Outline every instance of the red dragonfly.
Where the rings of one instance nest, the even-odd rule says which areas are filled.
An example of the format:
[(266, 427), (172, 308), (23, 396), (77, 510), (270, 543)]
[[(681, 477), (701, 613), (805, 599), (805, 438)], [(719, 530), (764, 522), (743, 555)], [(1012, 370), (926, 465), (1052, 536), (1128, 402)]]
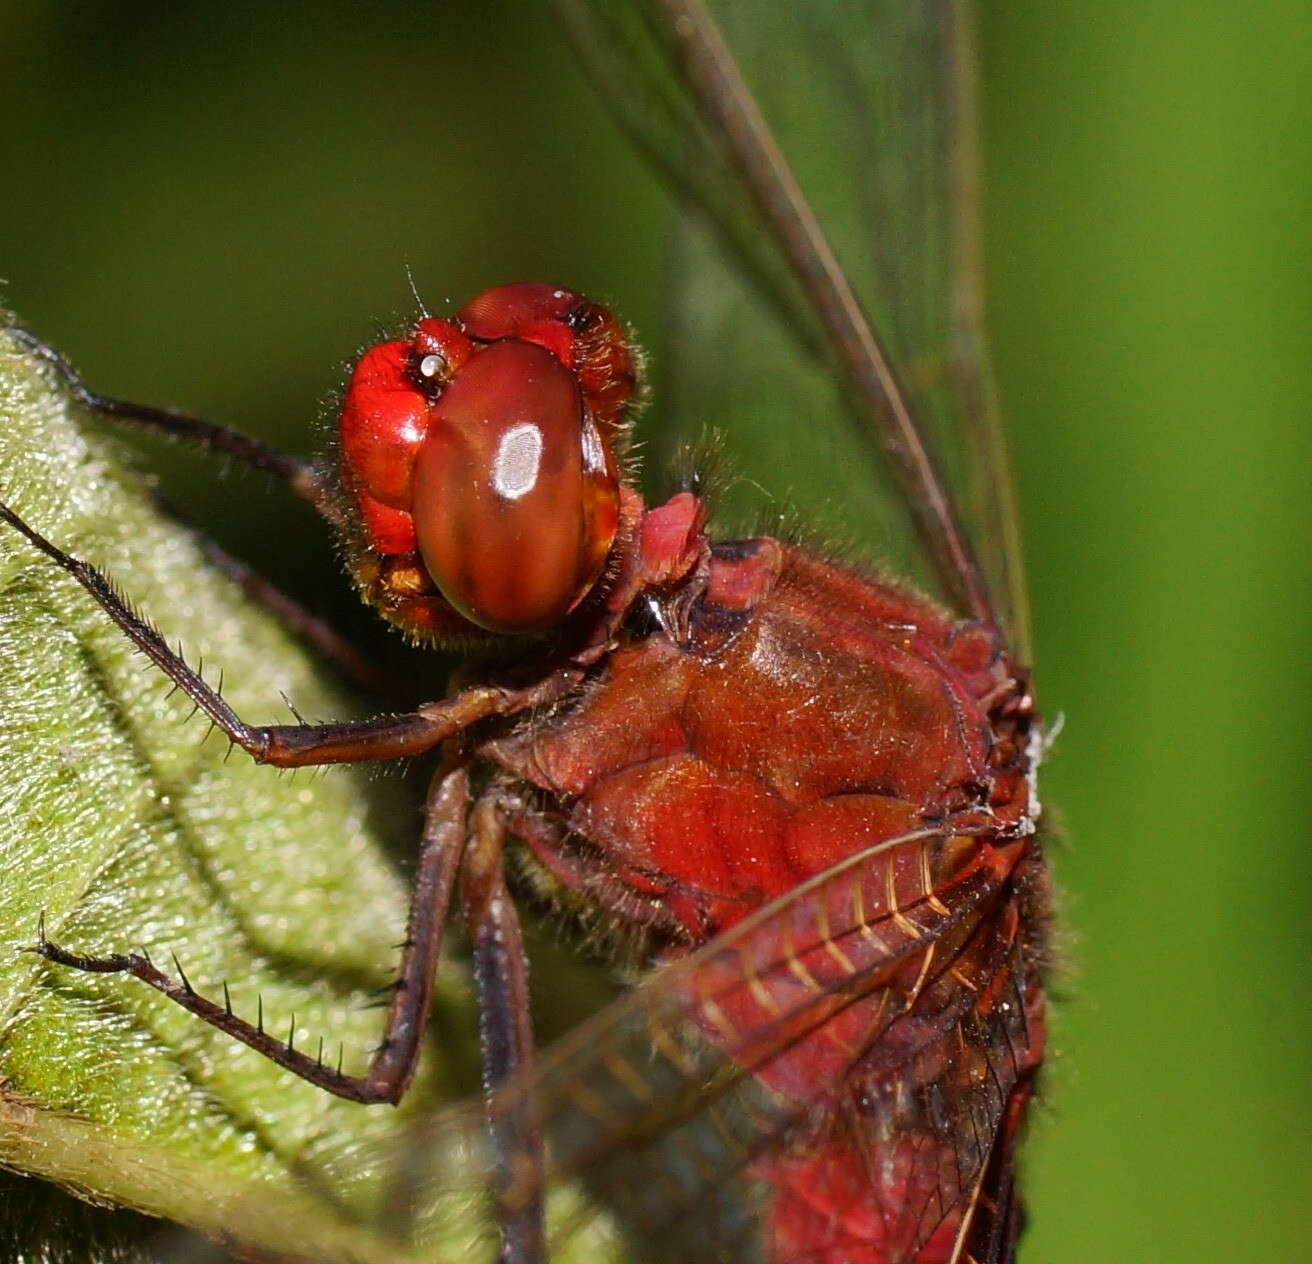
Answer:
[[(382, 1044), (363, 1074), (350, 1074), (292, 1047), (138, 955), (86, 956), (41, 938), (49, 961), (81, 970), (130, 973), (303, 1078), (362, 1103), (398, 1101), (414, 1072), (449, 907), (458, 899), (473, 942), (488, 1098), (482, 1113), (502, 1260), (538, 1261), (579, 1224), (545, 1217), (545, 1190), (578, 1175), (622, 1228), (703, 1258), (866, 1264), (1011, 1259), (1022, 1220), (1014, 1185), (1015, 1145), (1043, 1052), (1042, 962), (1047, 900), (1032, 778), (1040, 737), (1023, 656), (1019, 575), (1006, 550), (982, 566), (936, 452), (953, 433), (970, 439), (977, 471), (975, 523), (1011, 521), (970, 282), (970, 223), (870, 219), (865, 231), (890, 238), (851, 264), (865, 293), (855, 291), (721, 35), (698, 3), (668, 0), (646, 6), (566, 6), (600, 77), (648, 93), (634, 124), (680, 132), (689, 151), (672, 174), (723, 230), (719, 251), (737, 257), (805, 353), (832, 344), (843, 387), (824, 403), (792, 404), (799, 427), (819, 405), (847, 410), (863, 443), (884, 449), (923, 548), (918, 578), (941, 599), (766, 535), (724, 540), (707, 530), (708, 503), (693, 485), (650, 507), (629, 481), (625, 451), (639, 358), (611, 313), (568, 288), (502, 285), (363, 354), (342, 401), (339, 458), (331, 468), (295, 461), (220, 427), (92, 394), (40, 343), (89, 407), (194, 438), (283, 477), (340, 531), (357, 587), (384, 616), (419, 641), (511, 647), (456, 693), (404, 715), (327, 725), (249, 726), (120, 599), (105, 579), (6, 509), (6, 520), (79, 580), (137, 645), (254, 759), (286, 768), (441, 752), (429, 796), (408, 933)], [(876, 84), (851, 84), (872, 137), (870, 201), (887, 213), (916, 181), (970, 186), (962, 25), (952, 8), (885, 4), (861, 15), (880, 46)], [(521, 843), (539, 886), (639, 932), (659, 975), (544, 1058), (535, 1060), (518, 917), (504, 878), (503, 849)], [(679, 408), (704, 410), (755, 373), (722, 330), (735, 311), (712, 255), (693, 252), (702, 326), (687, 335), (717, 349), (717, 379), (674, 384)], [(436, 1186), (468, 1180), (467, 1132), (445, 1116), (415, 1150)], [(924, 170), (893, 172), (878, 156), (880, 127), (917, 127)], [(781, 72), (755, 90), (798, 91)]]

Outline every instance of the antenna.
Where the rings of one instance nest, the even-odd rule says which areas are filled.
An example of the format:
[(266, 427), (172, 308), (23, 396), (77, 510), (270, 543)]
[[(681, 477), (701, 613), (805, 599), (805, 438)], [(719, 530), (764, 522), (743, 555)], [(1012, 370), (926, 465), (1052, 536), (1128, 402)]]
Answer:
[(410, 263), (407, 261), (404, 265), (405, 272), (410, 289), (416, 305), (420, 312), (422, 317), (426, 319), (431, 315), (421, 297), (418, 290)]

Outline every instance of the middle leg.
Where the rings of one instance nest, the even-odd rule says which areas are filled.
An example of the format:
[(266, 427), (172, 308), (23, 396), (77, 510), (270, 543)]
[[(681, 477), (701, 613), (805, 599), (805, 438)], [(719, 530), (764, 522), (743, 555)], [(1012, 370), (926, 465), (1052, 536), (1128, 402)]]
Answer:
[(508, 834), (508, 809), (495, 786), (482, 795), (472, 811), (469, 842), (461, 873), (461, 894), (473, 952), (475, 978), (478, 991), (483, 1075), (492, 1157), (494, 1190), (502, 1236), (499, 1264), (539, 1264), (547, 1258), (543, 1198), (544, 1161), (541, 1133), (531, 1092), (498, 1092), (511, 1080), (521, 1085), (532, 1065), (534, 1048), (528, 981), (528, 967), (518, 912), (505, 883), (503, 853)]

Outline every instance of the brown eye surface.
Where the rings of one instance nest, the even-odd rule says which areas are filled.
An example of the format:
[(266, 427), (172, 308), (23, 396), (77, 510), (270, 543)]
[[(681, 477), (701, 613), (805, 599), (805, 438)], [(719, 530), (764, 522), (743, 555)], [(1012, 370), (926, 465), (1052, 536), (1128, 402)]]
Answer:
[(617, 483), (608, 456), (584, 407), (576, 379), (549, 350), (510, 338), (472, 356), (432, 409), (430, 424), (414, 465), (413, 512), (420, 553), (441, 594), (470, 621), (495, 632), (521, 633), (543, 630), (558, 622), (584, 597), (599, 575), (615, 533), (618, 511)]

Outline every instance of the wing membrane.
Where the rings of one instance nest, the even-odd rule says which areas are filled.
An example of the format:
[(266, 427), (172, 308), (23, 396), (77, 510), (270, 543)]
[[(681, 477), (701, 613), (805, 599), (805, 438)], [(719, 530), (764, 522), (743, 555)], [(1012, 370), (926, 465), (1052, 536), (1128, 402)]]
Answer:
[[(492, 1109), (507, 1120), (530, 1116), (548, 1139), (550, 1186), (589, 1192), (553, 1215), (553, 1258), (566, 1258), (593, 1234), (627, 1241), (625, 1258), (654, 1242), (694, 1259), (749, 1259), (770, 1238), (767, 1259), (785, 1259), (793, 1237), (814, 1247), (830, 1232), (886, 1242), (891, 1259), (909, 1259), (945, 1225), (953, 1233), (984, 1171), (1021, 1060), (1008, 1051), (1025, 1048), (1024, 1009), (1011, 1003), (1022, 966), (1007, 890), (1022, 843), (998, 849), (986, 840), (954, 840), (923, 831), (873, 847), (798, 889), (597, 1016), (547, 1053), (530, 1079), (500, 1091)], [(404, 1167), (424, 1219), (452, 1241), (452, 1215), (472, 1212), (471, 1239), (490, 1207), (470, 1185), (487, 1127), (481, 1111), (439, 1116), (416, 1135)], [(539, 1172), (528, 1165), (507, 1198), (512, 1210), (538, 1193)], [(599, 1229), (597, 1208), (608, 1209), (615, 1220)], [(798, 1190), (816, 1202), (799, 1206)]]
[[(735, 59), (893, 364), (932, 462), (935, 452), (951, 494), (946, 514), (964, 516), (1014, 639), (1024, 649), (1024, 598), (1008, 469), (987, 366), (975, 221), (977, 193), (969, 15), (962, 5), (900, 0), (819, 0), (812, 4), (710, 5)], [(660, 443), (678, 442), (708, 425), (724, 436), (742, 490), (761, 483), (787, 503), (796, 503), (831, 536), (858, 539), (882, 561), (948, 599), (956, 595), (942, 565), (915, 545), (907, 530), (908, 508), (885, 463), (872, 480), (871, 450), (890, 443), (862, 392), (836, 385), (826, 332), (773, 235), (766, 230), (724, 141), (722, 128), (687, 87), (665, 20), (668, 3), (610, 6), (593, 0), (558, 0), (572, 34), (631, 132), (680, 195), (700, 208), (699, 222), (684, 225), (676, 251), (669, 356), (657, 375)], [(922, 494), (910, 517), (934, 514)], [(857, 424), (852, 434), (835, 421), (844, 415)]]

